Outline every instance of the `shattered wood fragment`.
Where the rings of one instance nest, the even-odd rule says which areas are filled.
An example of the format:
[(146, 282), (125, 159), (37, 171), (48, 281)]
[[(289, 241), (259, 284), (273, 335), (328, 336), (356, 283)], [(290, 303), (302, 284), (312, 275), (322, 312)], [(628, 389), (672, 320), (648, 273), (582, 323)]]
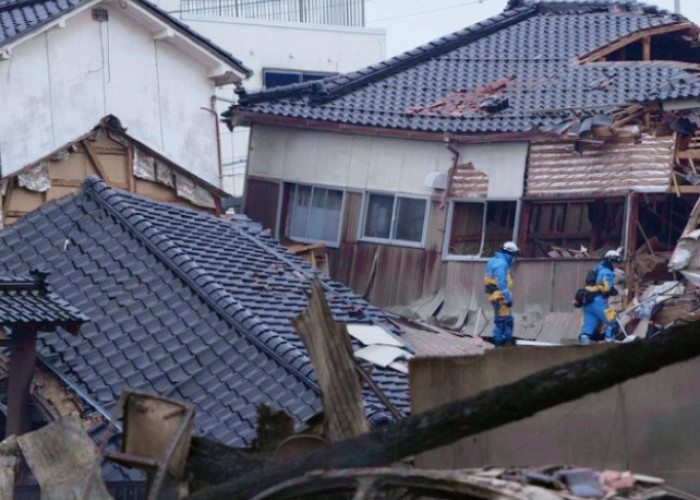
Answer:
[(410, 416), (396, 423), (356, 438), (334, 443), (320, 450), (251, 473), (242, 478), (233, 479), (191, 495), (190, 500), (228, 499), (232, 500), (245, 499), (283, 481), (301, 476), (313, 470), (385, 466), (407, 457), (446, 445), (463, 438), (531, 416), (541, 411), (605, 389), (672, 364), (700, 356), (699, 322), (673, 329), (647, 340), (618, 345), (588, 358), (537, 372), (518, 381), (488, 390), (468, 399), (448, 403), (423, 413)]
[(308, 350), (321, 390), (326, 426), (326, 438), (332, 441), (336, 441), (356, 436), (367, 432), (369, 428), (366, 420), (360, 385), (354, 364), (350, 338), (345, 325), (336, 323), (326, 302), (325, 295), (319, 281), (315, 279), (312, 283), (312, 291), (307, 307), (300, 315), (293, 319), (292, 323)]
[(257, 412), (257, 428), (256, 437), (252, 444), (252, 450), (257, 454), (263, 456), (271, 456), (279, 444), (285, 439), (294, 434), (294, 422), (292, 418), (282, 410), (276, 411), (263, 403), (256, 406)]
[(195, 436), (192, 439), (186, 466), (186, 475), (192, 478), (189, 485), (191, 491), (196, 491), (205, 487), (216, 484), (228, 478), (241, 477), (255, 469), (264, 467), (272, 463), (265, 459), (251, 454), (241, 449), (233, 448), (209, 439)]
[(6, 439), (0, 443), (0, 499), (9, 499), (13, 498), (13, 494), (15, 479), (15, 474), (16, 468), (19, 462), (19, 448), (17, 442), (17, 438), (13, 435)]
[(42, 500), (81, 500), (85, 498), (100, 500), (107, 500), (112, 498), (107, 491), (101, 476), (100, 459), (96, 446), (84, 429), (78, 419), (69, 417), (46, 426), (36, 431), (19, 436), (17, 440), (22, 453), (29, 467), (40, 486)]

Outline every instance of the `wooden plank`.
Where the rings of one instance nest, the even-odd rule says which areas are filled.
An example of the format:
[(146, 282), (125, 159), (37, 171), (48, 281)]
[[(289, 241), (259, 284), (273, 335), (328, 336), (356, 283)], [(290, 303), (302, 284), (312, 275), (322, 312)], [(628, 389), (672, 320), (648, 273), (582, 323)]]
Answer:
[(366, 433), (369, 429), (364, 410), (360, 384), (355, 369), (349, 335), (344, 324), (336, 323), (326, 302), (324, 291), (317, 278), (312, 285), (312, 292), (305, 310), (291, 322), (307, 348), (320, 386), (324, 409), (325, 437), (334, 442), (353, 437)]
[(582, 64), (599, 61), (610, 54), (626, 46), (644, 39), (645, 37), (649, 37), (681, 31), (694, 28), (693, 24), (689, 22), (679, 22), (638, 32), (621, 38), (615, 42), (594, 51), (578, 60)]
[(100, 465), (100, 457), (92, 440), (83, 428), (79, 419), (71, 417), (53, 423), (33, 432), (21, 436), (17, 439), (23, 455), (40, 487), (42, 500), (54, 500), (87, 498), (101, 500), (107, 500), (112, 498), (107, 491), (101, 476)]
[(92, 147), (94, 153), (101, 155), (103, 154), (108, 155), (125, 155), (125, 148), (121, 147), (113, 147), (97, 146)]
[(83, 181), (78, 179), (51, 179), (52, 186), (63, 187), (78, 188), (82, 188)]
[(105, 181), (109, 183), (109, 177), (106, 170), (95, 152), (92, 147), (87, 140), (82, 140), (81, 144), (85, 150), (89, 158), (91, 163), (98, 173), (99, 176)]
[(700, 159), (700, 149), (694, 149), (690, 150), (678, 151), (677, 156), (678, 159), (694, 159), (692, 160)]

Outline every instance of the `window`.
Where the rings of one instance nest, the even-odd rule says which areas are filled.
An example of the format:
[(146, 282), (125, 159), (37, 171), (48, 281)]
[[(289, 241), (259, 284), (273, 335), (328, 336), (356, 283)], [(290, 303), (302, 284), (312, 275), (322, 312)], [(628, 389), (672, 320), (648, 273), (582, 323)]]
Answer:
[(343, 191), (339, 190), (303, 185), (288, 185), (289, 199), (288, 203), (286, 229), (285, 235), (290, 238), (302, 241), (321, 241), (333, 245), (339, 244), (343, 198)]
[(330, 73), (322, 73), (299, 71), (263, 69), (263, 84), (266, 89), (297, 83), (305, 82), (322, 79), (333, 75)]
[(395, 242), (401, 242), (413, 245), (422, 245), (427, 219), (426, 214), (428, 205), (426, 199), (373, 193), (368, 193), (365, 198), (364, 218), (362, 227), (361, 238)]
[(453, 256), (487, 257), (492, 255), (504, 241), (515, 239), (516, 217), (518, 205), (516, 201), (452, 201), (450, 208), (450, 212), (448, 216), (449, 232), (446, 238), (447, 242), (446, 255)]
[(623, 198), (602, 198), (597, 199), (549, 202), (530, 202), (529, 207), (529, 222), (527, 240), (524, 251), (525, 255), (531, 257), (564, 257), (573, 256), (584, 246), (590, 256), (602, 249), (613, 249), (622, 245), (622, 240), (625, 205)]

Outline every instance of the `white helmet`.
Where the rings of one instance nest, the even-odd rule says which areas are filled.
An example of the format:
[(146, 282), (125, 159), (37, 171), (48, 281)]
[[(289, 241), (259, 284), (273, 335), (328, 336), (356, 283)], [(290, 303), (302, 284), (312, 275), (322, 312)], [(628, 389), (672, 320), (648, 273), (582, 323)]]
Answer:
[(512, 241), (506, 241), (508, 242), (503, 243), (500, 249), (501, 251), (515, 255), (518, 255), (520, 252), (518, 246)]
[(621, 262), (622, 260), (622, 256), (620, 252), (616, 250), (610, 250), (605, 253), (604, 258), (612, 262)]

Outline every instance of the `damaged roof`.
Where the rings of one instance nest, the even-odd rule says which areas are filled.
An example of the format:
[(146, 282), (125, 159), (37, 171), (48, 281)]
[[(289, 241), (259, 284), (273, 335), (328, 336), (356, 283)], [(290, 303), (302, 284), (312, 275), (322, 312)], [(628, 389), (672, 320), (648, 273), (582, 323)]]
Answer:
[(46, 275), (40, 271), (34, 270), (31, 274), (19, 275), (0, 274), (0, 325), (10, 327), (37, 326), (41, 331), (51, 330), (60, 327), (77, 334), (78, 327), (89, 319), (78, 310), (56, 294), (48, 291), (44, 281)]
[(254, 94), (241, 93), (239, 103), (224, 114), (232, 116), (232, 123), (263, 121), (282, 124), (315, 122), (320, 127), (351, 126), (406, 130), (414, 132), (469, 133), (552, 131), (564, 122), (582, 114), (632, 103), (700, 97), (700, 81), (697, 64), (663, 60), (641, 61), (579, 62), (593, 51), (641, 31), (673, 26), (698, 31), (686, 18), (631, 1), (611, 2), (601, 0), (588, 2), (534, 1), (510, 2), (516, 6), (496, 16), (378, 64), (355, 72), (312, 82), (280, 87)]
[[(290, 254), (257, 225), (246, 220), (231, 221), (153, 201), (111, 188), (98, 178), (88, 178), (78, 195), (47, 203), (0, 233), (0, 272), (21, 273), (42, 264), (49, 269), (48, 286), (91, 318), (80, 328), (81, 337), (40, 336), (39, 354), (52, 370), (98, 405), (97, 412), (108, 414), (125, 386), (191, 402), (196, 406), (196, 432), (232, 446), (249, 445), (256, 434), (256, 405), (263, 403), (285, 411), (299, 423), (322, 410), (319, 392), (308, 355), (289, 321), (306, 307), (306, 294), (316, 273), (302, 260)], [(335, 319), (342, 322), (387, 325), (382, 312), (365, 302), (346, 287), (321, 277)], [(398, 409), (408, 414), (409, 408), (407, 377), (396, 371), (375, 366), (371, 376)], [(365, 404), (371, 422), (387, 421), (390, 414), (374, 395), (366, 393)]]
[[(0, 0), (0, 49), (4, 46), (16, 41), (25, 36), (76, 9), (101, 2), (94, 0)], [(151, 14), (175, 28), (189, 38), (208, 49), (239, 70), (247, 76), (253, 75), (253, 71), (244, 65), (242, 61), (237, 58), (188, 26), (147, 0), (131, 0)]]

